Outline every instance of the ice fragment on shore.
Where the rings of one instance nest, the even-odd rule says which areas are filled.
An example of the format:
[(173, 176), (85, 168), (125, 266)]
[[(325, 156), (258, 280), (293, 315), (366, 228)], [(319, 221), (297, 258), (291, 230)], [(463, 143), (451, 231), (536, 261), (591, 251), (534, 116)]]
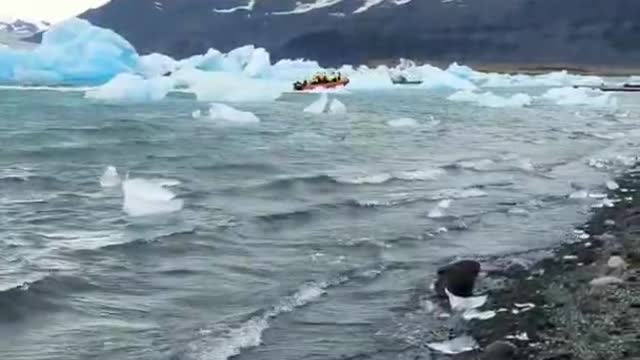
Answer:
[(445, 291), (449, 299), (449, 302), (453, 310), (466, 310), (478, 308), (482, 306), (486, 303), (487, 297), (486, 295), (481, 296), (469, 297), (459, 297), (452, 294), (445, 287)]
[(477, 342), (470, 336), (465, 335), (446, 341), (440, 342), (428, 343), (427, 346), (433, 350), (446, 354), (452, 355), (470, 351), (478, 348)]
[(609, 190), (615, 190), (619, 189), (619, 185), (614, 181), (612, 180), (610, 180), (606, 182), (606, 185)]
[(513, 339), (523, 341), (529, 341), (529, 338), (527, 333), (526, 332), (522, 332), (514, 335), (509, 335), (504, 338), (509, 339)]
[(590, 285), (595, 287), (611, 285), (616, 284), (621, 284), (624, 282), (621, 279), (613, 276), (604, 276), (597, 278), (593, 279), (590, 283)]
[(471, 309), (466, 311), (463, 314), (463, 319), (468, 320), (476, 319), (481, 320), (487, 320), (492, 318), (496, 316), (496, 311), (488, 310), (490, 311), (479, 311), (475, 309)]

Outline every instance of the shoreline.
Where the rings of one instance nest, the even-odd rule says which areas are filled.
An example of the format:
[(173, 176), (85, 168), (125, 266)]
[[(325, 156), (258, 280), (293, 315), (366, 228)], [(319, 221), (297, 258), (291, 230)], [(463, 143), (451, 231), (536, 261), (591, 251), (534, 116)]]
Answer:
[[(517, 357), (503, 357), (478, 351), (460, 354), (453, 358), (463, 360), (479, 359), (504, 360), (511, 359), (584, 360), (599, 359), (616, 360), (640, 358), (640, 168), (635, 166), (617, 179), (618, 189), (608, 191), (608, 199), (621, 199), (594, 211), (583, 227), (575, 231), (577, 241), (562, 244), (553, 250), (553, 255), (542, 259), (533, 266), (510, 279), (505, 287), (488, 291), (488, 300), (483, 309), (495, 310), (497, 315), (487, 320), (471, 320), (468, 324), (468, 331), (483, 350), (496, 341), (507, 341), (517, 347)], [(489, 279), (497, 277), (490, 274)]]

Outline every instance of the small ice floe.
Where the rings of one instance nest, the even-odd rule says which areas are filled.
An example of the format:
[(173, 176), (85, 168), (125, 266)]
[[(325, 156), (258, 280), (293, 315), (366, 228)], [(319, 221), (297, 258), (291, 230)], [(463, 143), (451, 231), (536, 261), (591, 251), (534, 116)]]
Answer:
[(524, 341), (528, 341), (530, 340), (527, 333), (526, 332), (522, 332), (514, 335), (509, 335), (504, 338), (509, 339)]
[(444, 209), (446, 209), (450, 207), (452, 201), (449, 199), (444, 199), (439, 202), (434, 208), (429, 211), (428, 216), (430, 218), (440, 218), (444, 216)]
[(418, 125), (418, 122), (414, 119), (404, 117), (406, 118), (400, 118), (389, 120), (387, 123), (388, 126), (393, 127), (414, 127)]
[(590, 285), (594, 287), (598, 287), (610, 285), (622, 284), (623, 280), (617, 277), (611, 276), (604, 276), (602, 277), (596, 278), (590, 281)]
[(221, 123), (228, 124), (240, 125), (245, 124), (255, 124), (260, 122), (260, 119), (254, 114), (250, 112), (246, 111), (242, 111), (225, 104), (218, 103), (214, 103), (210, 105), (208, 117), (210, 119)]
[(590, 198), (598, 199), (602, 199), (606, 198), (606, 194), (602, 193), (589, 193), (588, 196)]
[(437, 234), (447, 233), (448, 231), (449, 230), (445, 227), (441, 227), (439, 228), (434, 232)]
[(586, 199), (589, 195), (588, 191), (584, 190), (577, 190), (568, 195), (570, 199)]
[(471, 351), (478, 348), (477, 342), (471, 336), (465, 335), (446, 341), (440, 342), (428, 343), (427, 345), (430, 349), (446, 354), (451, 355)]
[(166, 188), (167, 184), (162, 184), (157, 181), (139, 178), (134, 179), (127, 179), (122, 184), (124, 196), (123, 209), (129, 216), (144, 216), (169, 213), (181, 210), (183, 206), (183, 201), (179, 199), (175, 199), (175, 194)]
[(487, 296), (485, 295), (480, 296), (464, 297), (460, 297), (452, 294), (445, 287), (445, 291), (448, 297), (452, 310), (457, 311), (461, 311), (479, 308), (485, 304), (487, 300)]
[(117, 169), (113, 166), (108, 166), (104, 172), (100, 179), (100, 183), (102, 187), (106, 188), (110, 187), (114, 187), (118, 186), (121, 182), (121, 180), (117, 172)]
[(565, 255), (564, 257), (563, 255), (563, 260), (568, 261), (574, 261), (578, 259), (579, 258), (575, 255)]
[(465, 311), (462, 316), (464, 320), (470, 320), (474, 319), (483, 320), (487, 320), (492, 318), (496, 316), (496, 311), (491, 310), (487, 311), (479, 311), (475, 309), (471, 309), (466, 311)]
[(615, 190), (619, 189), (619, 185), (614, 181), (612, 180), (608, 180), (610, 181), (606, 181), (606, 185), (609, 190)]
[(611, 219), (608, 219), (604, 221), (604, 225), (607, 226), (615, 226), (615, 221)]
[(202, 115), (202, 111), (198, 109), (198, 110), (193, 111), (192, 114), (192, 118), (197, 119), (201, 117)]

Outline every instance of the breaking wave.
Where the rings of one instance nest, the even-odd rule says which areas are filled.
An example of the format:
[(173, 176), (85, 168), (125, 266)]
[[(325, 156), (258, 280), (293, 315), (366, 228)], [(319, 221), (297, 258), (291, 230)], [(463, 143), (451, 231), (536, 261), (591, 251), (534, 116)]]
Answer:
[(245, 349), (261, 345), (263, 332), (268, 329), (271, 320), (283, 314), (291, 312), (298, 308), (309, 305), (325, 295), (328, 289), (339, 286), (351, 281), (357, 280), (370, 281), (376, 278), (385, 271), (385, 267), (349, 271), (339, 275), (328, 281), (306, 283), (291, 295), (284, 298), (274, 306), (238, 324), (219, 323), (199, 329), (197, 335), (198, 339), (189, 344), (185, 354), (186, 358), (196, 360), (225, 360), (238, 355)]
[(9, 322), (19, 321), (35, 312), (44, 311), (51, 311), (57, 309), (59, 305), (55, 301), (57, 297), (65, 296), (71, 293), (96, 289), (96, 285), (81, 277), (65, 275), (48, 275), (40, 279), (30, 282), (26, 282), (21, 285), (0, 291), (0, 321)]

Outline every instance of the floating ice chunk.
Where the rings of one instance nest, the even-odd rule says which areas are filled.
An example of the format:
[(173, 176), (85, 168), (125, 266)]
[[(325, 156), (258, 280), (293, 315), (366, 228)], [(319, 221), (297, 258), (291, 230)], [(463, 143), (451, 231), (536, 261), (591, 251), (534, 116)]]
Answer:
[(563, 87), (561, 88), (555, 88), (549, 90), (541, 96), (541, 98), (547, 100), (555, 102), (558, 105), (581, 105), (601, 107), (615, 107), (617, 104), (617, 100), (609, 93), (605, 93), (601, 91), (592, 89), (584, 88)]
[(451, 294), (445, 287), (445, 291), (448, 297), (452, 310), (461, 311), (479, 308), (485, 304), (487, 300), (487, 295), (471, 297), (461, 297)]
[(201, 109), (200, 111), (199, 109), (192, 112), (192, 118), (197, 119), (201, 117), (202, 115)]
[(183, 206), (183, 201), (175, 198), (175, 194), (156, 182), (144, 179), (139, 178), (135, 179), (127, 179), (122, 184), (124, 195), (123, 209), (129, 216), (143, 216), (167, 213), (175, 212), (181, 210)]
[(585, 199), (587, 198), (589, 194), (588, 191), (584, 190), (577, 190), (579, 191), (572, 192), (569, 196), (570, 199)]
[(507, 339), (513, 339), (523, 341), (529, 341), (529, 338), (527, 333), (526, 332), (522, 332), (514, 335), (508, 335), (504, 338)]
[(147, 102), (163, 100), (175, 84), (172, 79), (162, 77), (150, 79), (145, 79), (137, 75), (124, 73), (118, 75), (107, 83), (99, 87), (85, 91), (85, 97), (91, 99), (107, 101), (126, 102)]
[(100, 179), (100, 182), (101, 186), (106, 188), (109, 187), (113, 187), (118, 186), (121, 182), (121, 180), (117, 172), (117, 169), (113, 166), (108, 166), (103, 174)]
[(239, 110), (232, 107), (224, 104), (215, 103), (211, 104), (208, 115), (210, 119), (225, 122), (231, 124), (255, 124), (260, 122), (260, 119), (254, 114), (250, 112), (244, 111)]
[(496, 95), (490, 92), (480, 93), (472, 92), (474, 91), (462, 90), (451, 95), (446, 99), (453, 101), (466, 102), (485, 107), (499, 108), (508, 107), (522, 107), (531, 105), (532, 99), (529, 95), (521, 93), (515, 94), (508, 97), (504, 97)]
[(386, 124), (392, 127), (413, 127), (418, 125), (418, 123), (415, 119), (409, 118), (400, 118), (396, 119), (390, 120)]
[(333, 99), (330, 104), (329, 109), (329, 113), (332, 114), (336, 115), (345, 114), (347, 113), (347, 109), (345, 105), (337, 99)]
[(619, 189), (619, 185), (614, 181), (612, 180), (610, 180), (606, 182), (606, 185), (609, 190), (615, 190)]
[(320, 114), (324, 112), (327, 106), (329, 99), (328, 101), (328, 96), (326, 93), (322, 93), (318, 99), (304, 109), (304, 112), (316, 114)]
[(444, 217), (444, 212), (441, 208), (436, 206), (432, 209), (429, 212), (427, 216), (430, 218), (434, 218), (435, 219)]
[(258, 102), (273, 101), (279, 97), (285, 90), (289, 84), (259, 79), (253, 79), (241, 74), (228, 72), (208, 72), (195, 69), (183, 69), (176, 72), (172, 77), (182, 86), (188, 87), (189, 91), (194, 93), (199, 101), (243, 102)]
[(433, 350), (446, 354), (452, 355), (461, 353), (471, 351), (478, 348), (478, 344), (472, 337), (464, 335), (447, 341), (441, 342), (428, 343), (427, 346)]
[(445, 209), (449, 208), (452, 201), (451, 199), (442, 199), (434, 208), (429, 211), (428, 216), (430, 218), (439, 218), (444, 216), (444, 212), (443, 209)]

